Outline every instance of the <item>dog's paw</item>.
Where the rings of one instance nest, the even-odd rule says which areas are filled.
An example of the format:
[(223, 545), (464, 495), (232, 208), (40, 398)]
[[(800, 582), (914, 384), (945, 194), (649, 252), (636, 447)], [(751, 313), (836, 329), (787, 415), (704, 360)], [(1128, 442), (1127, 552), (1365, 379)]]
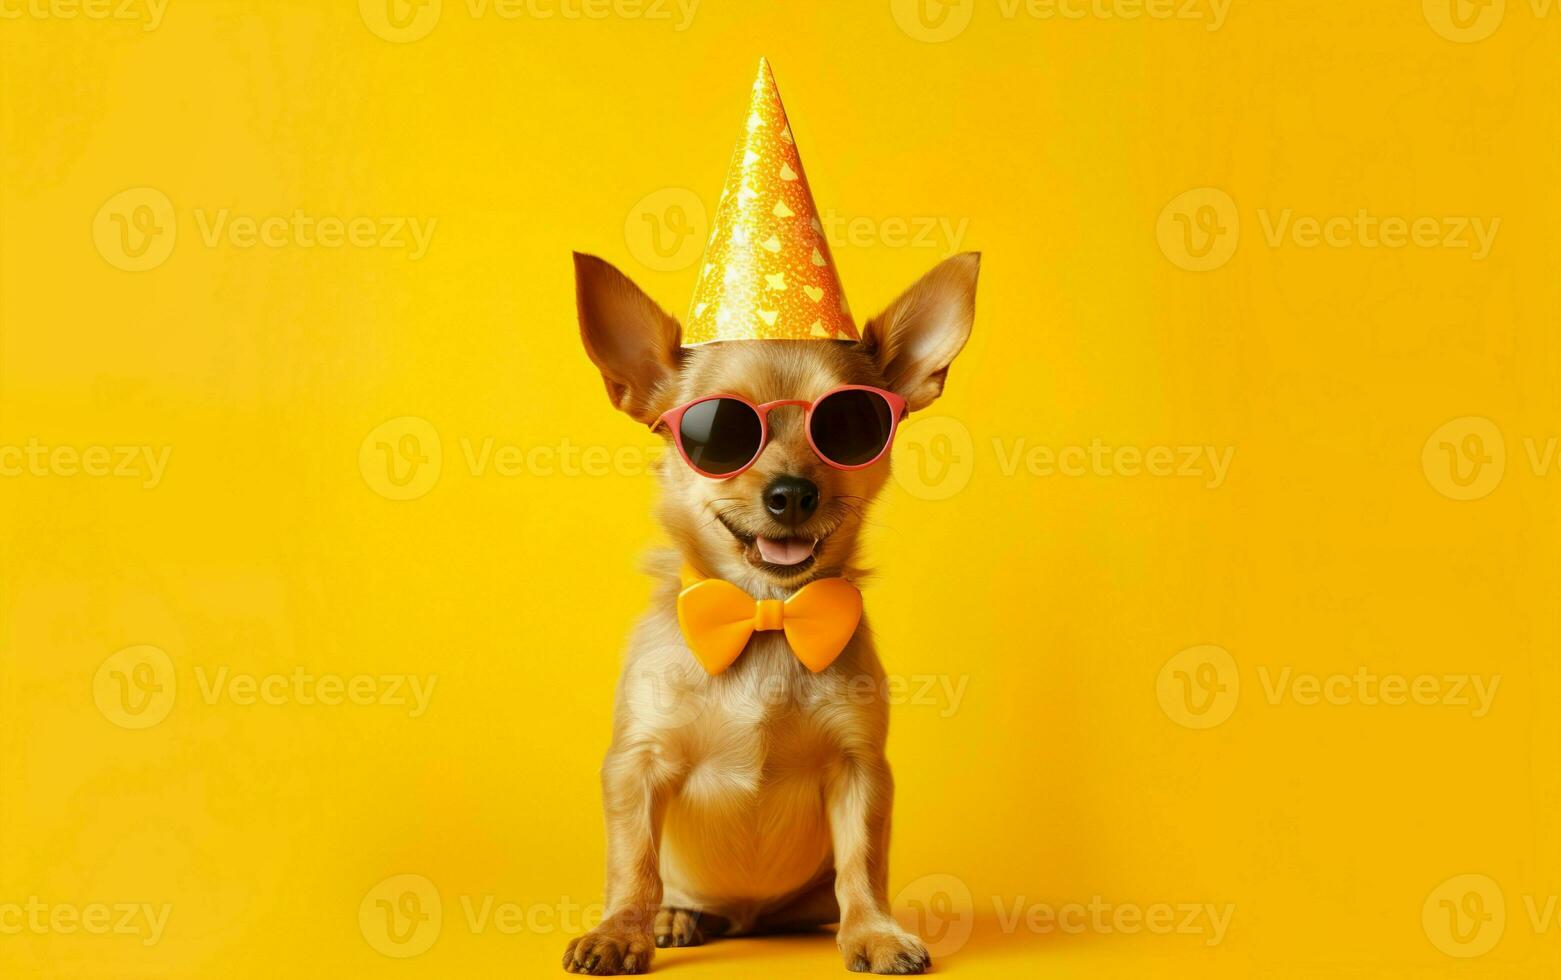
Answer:
[(685, 947), (702, 945), (705, 941), (705, 937), (699, 926), (700, 915), (696, 911), (679, 908), (663, 908), (658, 911), (654, 925), (655, 946), (660, 947)]
[(840, 933), (838, 942), (846, 967), (853, 972), (870, 972), (876, 974), (922, 974), (930, 968), (931, 959), (919, 938), (891, 924), (886, 926), (857, 929)]
[(563, 958), (563, 966), (566, 972), (600, 976), (644, 973), (649, 969), (654, 950), (654, 940), (651, 933), (610, 927), (606, 923), (570, 943)]

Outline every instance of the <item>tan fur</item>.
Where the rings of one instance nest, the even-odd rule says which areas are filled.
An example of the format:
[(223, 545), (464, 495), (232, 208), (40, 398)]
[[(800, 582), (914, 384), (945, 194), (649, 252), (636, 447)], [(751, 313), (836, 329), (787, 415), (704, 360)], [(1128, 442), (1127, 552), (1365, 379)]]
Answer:
[[(924, 947), (890, 917), (887, 888), (887, 855), (893, 786), (884, 750), (888, 719), (882, 673), (865, 620), (836, 662), (816, 675), (801, 666), (780, 632), (758, 632), (728, 671), (709, 677), (684, 645), (674, 611), (681, 563), (734, 583), (756, 598), (784, 598), (813, 578), (841, 576), (861, 583), (856, 551), (865, 511), (888, 477), (888, 461), (849, 473), (826, 466), (812, 453), (802, 428), (802, 408), (785, 407), (770, 415), (771, 441), (754, 467), (733, 479), (717, 481), (698, 476), (672, 451), (662, 458), (660, 518), (675, 546), (650, 558), (658, 584), (650, 609), (633, 630), (617, 692), (612, 741), (601, 772), (608, 834), (607, 918), (595, 930), (571, 943), (563, 961), (570, 972), (603, 974), (643, 972), (656, 945), (694, 945), (716, 935), (808, 927), (839, 921), (837, 939), (848, 968), (883, 973), (920, 973), (929, 963)], [(754, 402), (814, 398), (843, 383), (887, 386), (885, 364), (896, 373), (895, 390), (930, 402), (969, 331), (977, 259), (962, 255), (941, 265), (867, 330), (864, 344), (808, 341), (729, 342), (673, 352), (665, 341), (665, 315), (602, 260), (577, 256), (583, 337), (615, 404), (644, 421), (694, 397), (717, 392), (742, 395)], [(754, 566), (729, 526), (744, 534), (775, 533), (761, 502), (760, 489), (781, 474), (805, 477), (820, 487), (820, 508), (796, 534), (821, 538), (816, 561), (801, 573), (782, 578)], [(900, 308), (907, 300), (933, 316)], [(607, 289), (613, 302), (598, 302), (598, 289)], [(600, 318), (605, 305), (618, 319)]]

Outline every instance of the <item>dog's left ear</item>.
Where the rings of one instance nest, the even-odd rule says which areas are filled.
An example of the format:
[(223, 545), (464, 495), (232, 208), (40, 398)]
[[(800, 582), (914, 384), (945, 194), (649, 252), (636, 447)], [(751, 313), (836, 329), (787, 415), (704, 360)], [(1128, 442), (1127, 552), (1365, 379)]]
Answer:
[(574, 256), (580, 334), (587, 354), (600, 371), (610, 399), (615, 406), (642, 423), (652, 424), (659, 415), (657, 395), (675, 374), (681, 351), (679, 324), (612, 264), (598, 257), (576, 252)]
[(910, 412), (926, 407), (941, 394), (949, 367), (968, 339), (973, 325), (975, 291), (980, 263), (980, 253), (968, 252), (945, 259), (867, 324), (863, 331), (862, 345), (876, 360), (890, 389), (905, 398)]

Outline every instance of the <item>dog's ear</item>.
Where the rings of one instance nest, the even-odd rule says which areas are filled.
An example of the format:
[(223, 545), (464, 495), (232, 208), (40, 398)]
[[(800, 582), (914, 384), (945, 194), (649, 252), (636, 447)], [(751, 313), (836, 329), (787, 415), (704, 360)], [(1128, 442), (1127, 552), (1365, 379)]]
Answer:
[(890, 389), (906, 399), (908, 411), (926, 407), (941, 394), (949, 366), (968, 340), (973, 324), (975, 294), (980, 262), (980, 253), (968, 252), (943, 260), (864, 327), (862, 345), (876, 360)]
[(578, 315), (582, 342), (589, 357), (601, 373), (610, 399), (615, 406), (642, 423), (652, 424), (660, 413), (655, 410), (658, 387), (674, 375), (680, 356), (680, 325), (613, 265), (597, 257), (576, 252), (574, 256)]

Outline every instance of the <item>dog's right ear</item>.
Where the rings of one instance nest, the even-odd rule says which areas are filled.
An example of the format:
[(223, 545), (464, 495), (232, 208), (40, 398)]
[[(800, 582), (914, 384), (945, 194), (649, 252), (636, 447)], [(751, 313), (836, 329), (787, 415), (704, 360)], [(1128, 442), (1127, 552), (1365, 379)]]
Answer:
[(653, 424), (660, 413), (656, 409), (658, 388), (675, 374), (680, 352), (680, 325), (613, 265), (597, 257), (576, 252), (574, 256), (580, 333), (587, 354), (601, 372), (610, 399), (615, 406), (642, 423)]
[(891, 304), (884, 312), (867, 323), (862, 332), (862, 345), (878, 362), (889, 387), (906, 399), (908, 411), (916, 411), (932, 403), (942, 392), (948, 369), (969, 338), (972, 329), (977, 278), (980, 265), (980, 253), (968, 252), (944, 260)]

